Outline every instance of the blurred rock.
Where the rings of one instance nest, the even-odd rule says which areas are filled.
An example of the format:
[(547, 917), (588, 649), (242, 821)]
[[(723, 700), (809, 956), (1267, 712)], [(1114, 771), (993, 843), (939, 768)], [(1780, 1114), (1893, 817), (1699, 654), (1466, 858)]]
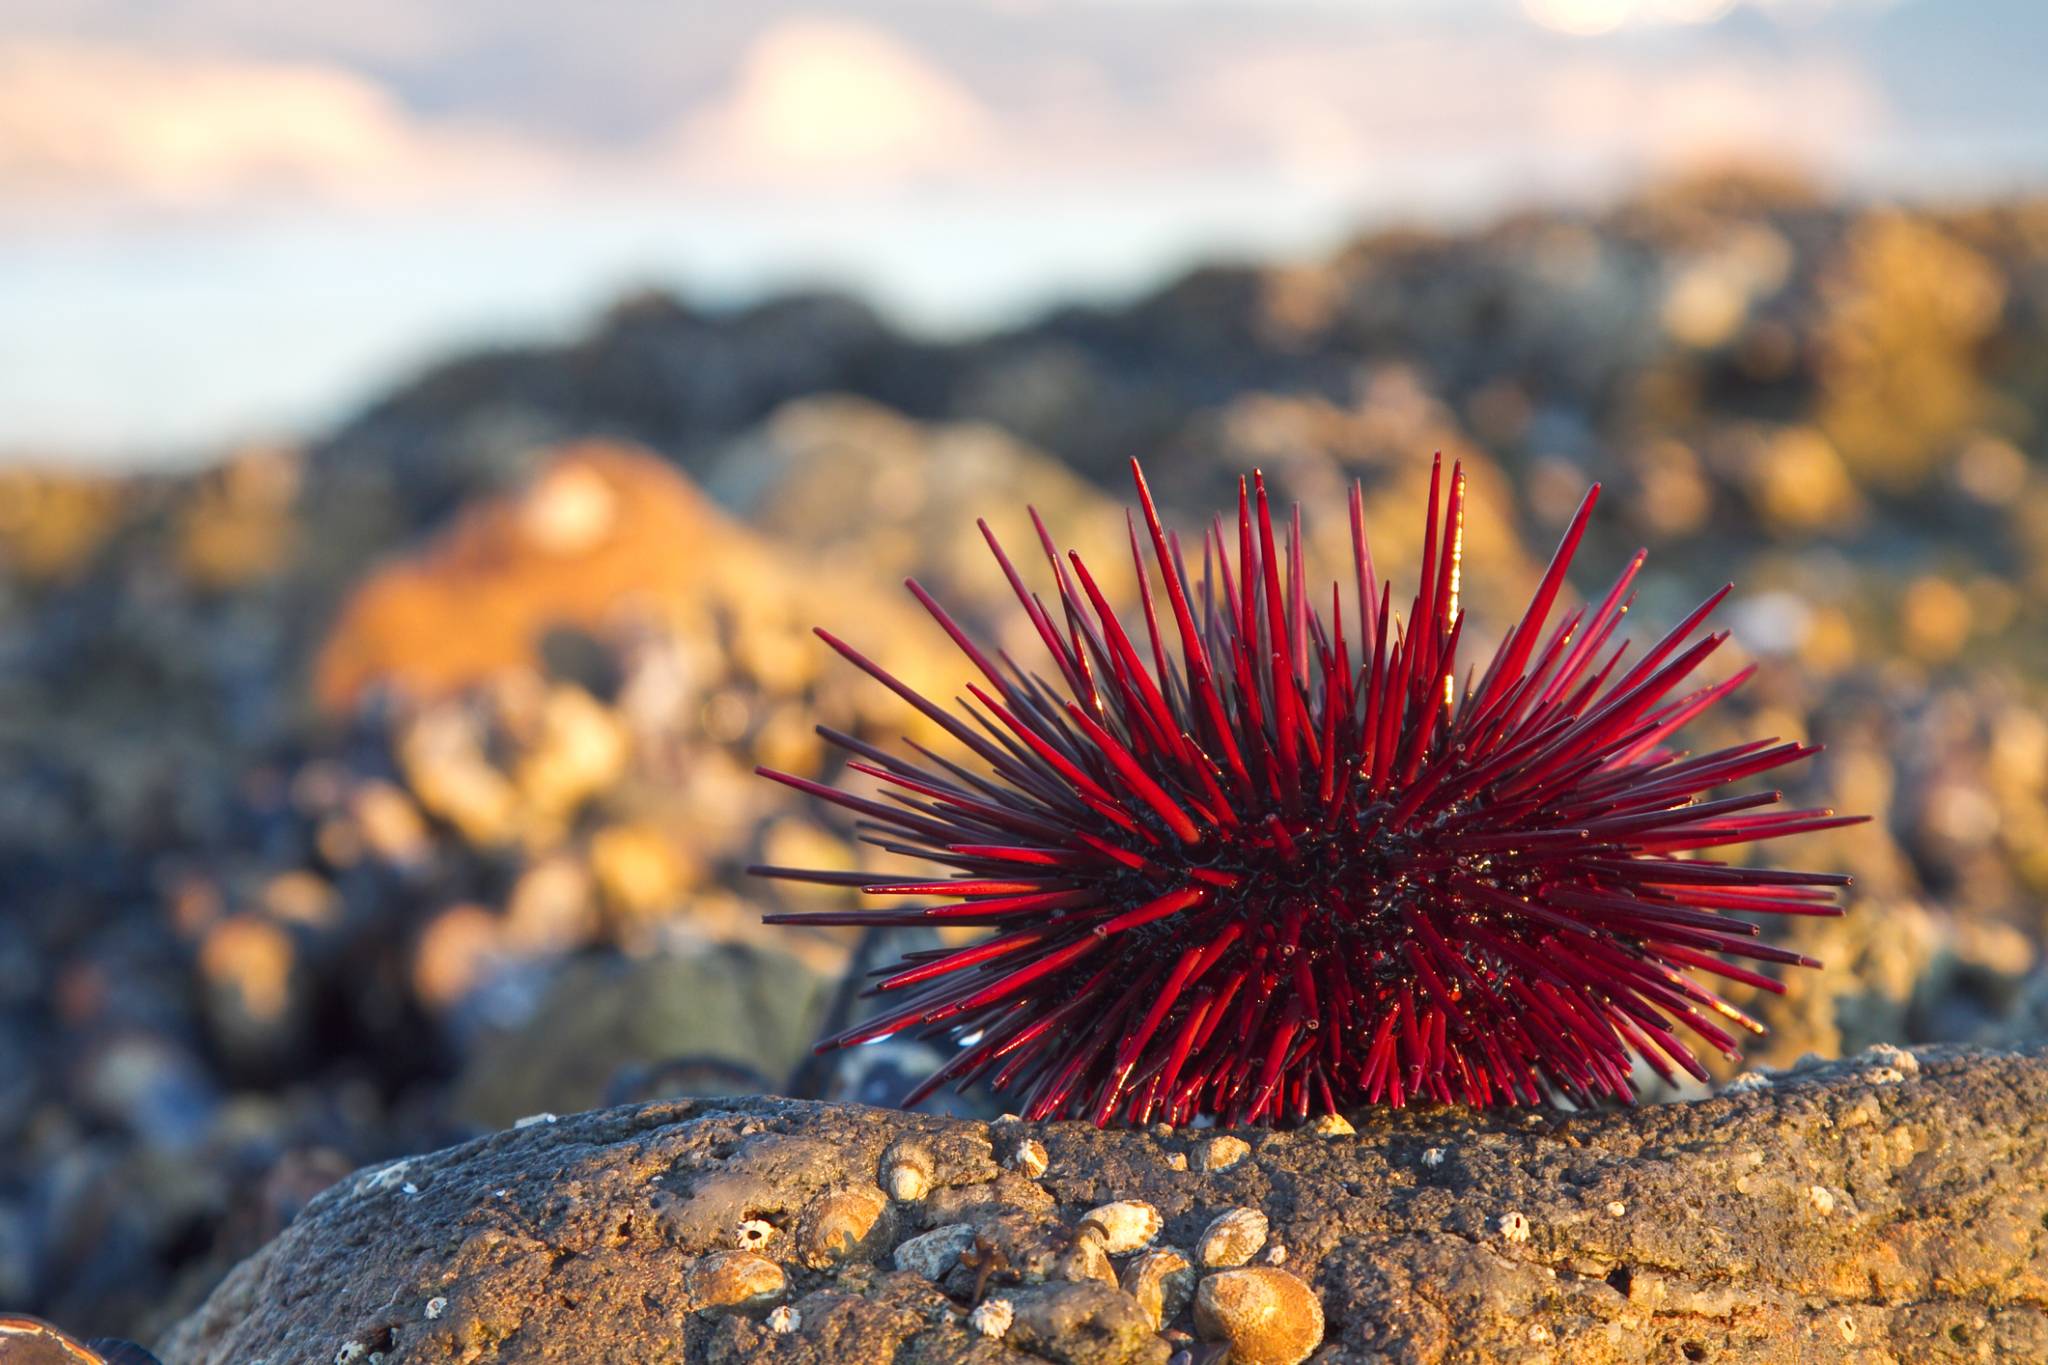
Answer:
[[(604, 1103), (613, 1084), (632, 1082), (631, 1072), (672, 1068), (688, 1087), (654, 1093), (730, 1093), (735, 1084), (726, 1063), (780, 1083), (815, 1038), (828, 983), (793, 959), (770, 950), (704, 945), (631, 960), (584, 959), (566, 964), (556, 973), (538, 1007), (519, 1027), (479, 1041), (452, 1094), (456, 1114), (487, 1127), (504, 1127), (528, 1113), (576, 1111)], [(710, 1063), (691, 1071), (688, 1062)]]

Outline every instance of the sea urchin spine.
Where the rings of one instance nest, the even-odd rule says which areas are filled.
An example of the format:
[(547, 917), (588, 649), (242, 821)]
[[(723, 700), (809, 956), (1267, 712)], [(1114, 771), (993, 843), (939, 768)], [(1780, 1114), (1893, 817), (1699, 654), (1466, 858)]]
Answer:
[(1751, 672), (1674, 696), (1726, 634), (1696, 635), (1724, 587), (1630, 667), (1615, 639), (1644, 555), (1638, 553), (1603, 599), (1544, 630), (1600, 490), (1590, 489), (1526, 609), (1478, 678), (1457, 679), (1465, 476), (1433, 470), (1420, 585), (1404, 624), (1370, 558), (1358, 488), (1349, 500), (1356, 581), (1355, 642), (1347, 640), (1338, 587), (1326, 619), (1308, 601), (1298, 506), (1284, 544), (1276, 536), (1262, 476), (1240, 483), (1235, 545), (1220, 518), (1206, 537), (1197, 581), (1133, 462), (1146, 535), (1176, 639), (1164, 637), (1136, 521), (1130, 527), (1145, 633), (1134, 641), (1079, 557), (1061, 554), (1032, 513), (1059, 592), (1051, 607), (1033, 594), (984, 522), (982, 532), (1059, 673), (1051, 682), (983, 649), (913, 580), (908, 587), (983, 676), (956, 713), (933, 703), (827, 631), (818, 635), (964, 746), (978, 770), (916, 745), (913, 762), (843, 733), (820, 731), (884, 788), (882, 801), (767, 769), (764, 775), (854, 812), (868, 842), (945, 870), (929, 880), (758, 867), (762, 875), (856, 886), (869, 895), (940, 898), (930, 906), (768, 917), (860, 926), (974, 925), (995, 931), (974, 944), (911, 954), (872, 989), (901, 1000), (820, 1049), (905, 1033), (954, 1040), (952, 1056), (906, 1103), (945, 1083), (985, 1081), (1036, 1120), (1288, 1122), (1358, 1104), (1426, 1099), (1476, 1105), (1633, 1099), (1632, 1057), (1666, 1077), (1707, 1075), (1677, 1029), (1733, 1055), (1732, 1027), (1760, 1033), (1761, 1025), (1693, 978), (1699, 972), (1778, 991), (1773, 979), (1727, 959), (1816, 965), (1759, 940), (1754, 915), (1833, 915), (1842, 875), (1736, 867), (1686, 854), (1852, 823), (1825, 810), (1764, 811), (1775, 791), (1704, 799), (1712, 789), (1807, 758), (1814, 747), (1766, 739), (1689, 757), (1667, 742)]

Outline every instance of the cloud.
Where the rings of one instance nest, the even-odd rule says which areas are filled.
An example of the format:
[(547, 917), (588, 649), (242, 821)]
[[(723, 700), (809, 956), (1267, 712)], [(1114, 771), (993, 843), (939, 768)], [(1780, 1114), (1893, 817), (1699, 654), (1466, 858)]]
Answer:
[(363, 75), (318, 63), (165, 55), (107, 43), (54, 40), (0, 41), (0, 195), (18, 202), (90, 203), (107, 201), (186, 206), (275, 194), (358, 200), (404, 199), (486, 185), (517, 184), (543, 174), (555, 158), (547, 149), (478, 126), (421, 120)]
[(730, 89), (709, 107), (684, 117), (674, 137), (680, 172), (692, 178), (753, 183), (895, 181), (969, 173), (987, 157), (992, 129), (990, 115), (964, 86), (898, 39), (875, 27), (844, 20), (805, 16), (778, 21), (756, 37), (739, 58)]

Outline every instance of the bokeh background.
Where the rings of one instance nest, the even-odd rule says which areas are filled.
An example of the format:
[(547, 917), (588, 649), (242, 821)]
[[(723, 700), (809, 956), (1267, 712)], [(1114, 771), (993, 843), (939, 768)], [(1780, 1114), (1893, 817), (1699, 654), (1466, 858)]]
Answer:
[(1324, 565), (1344, 552), (1343, 487), (1362, 480), (1381, 564), (1412, 560), (1431, 453), (1464, 459), (1475, 480), (1467, 600), (1485, 642), (1512, 616), (1587, 481), (1607, 488), (1575, 585), (1593, 592), (1642, 544), (1641, 634), (1733, 578), (1721, 666), (1762, 672), (1699, 740), (1809, 736), (1830, 746), (1791, 795), (1877, 817), (1770, 855), (1856, 874), (1851, 914), (1787, 931), (1826, 966), (1753, 1005), (1773, 1026), (1753, 1065), (1895, 1041), (2019, 1038), (2048, 1029), (2048, 719), (2048, 83), (2048, 8), (2027, 0), (875, 0), (845, 4), (0, 0), (0, 1304), (147, 1340), (339, 1173), (532, 1114), (660, 1093), (772, 1087), (881, 1100), (926, 1058), (895, 1047), (796, 1072), (855, 950), (846, 934), (760, 927), (762, 911), (836, 900), (745, 878), (750, 861), (855, 866), (845, 829), (749, 770), (829, 771), (815, 722), (890, 742), (912, 719), (807, 635), (823, 623), (948, 696), (961, 666), (899, 586), (913, 572), (980, 630), (1026, 650), (973, 520), (1021, 541), (1029, 502), (1094, 562), (1123, 564), (1124, 461), (1143, 455), (1171, 517), (1198, 526), (1255, 464), (1300, 500)]

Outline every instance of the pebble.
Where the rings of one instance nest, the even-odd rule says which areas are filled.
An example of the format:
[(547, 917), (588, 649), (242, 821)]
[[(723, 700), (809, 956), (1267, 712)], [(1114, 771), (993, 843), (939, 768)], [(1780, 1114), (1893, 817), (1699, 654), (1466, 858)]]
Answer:
[(1214, 1219), (1203, 1232), (1197, 1244), (1197, 1257), (1202, 1265), (1211, 1268), (1244, 1266), (1265, 1246), (1269, 1231), (1269, 1220), (1262, 1211), (1247, 1207), (1238, 1207), (1228, 1210)]
[(1326, 1113), (1313, 1118), (1303, 1126), (1303, 1131), (1319, 1136), (1328, 1137), (1355, 1135), (1356, 1128), (1340, 1114)]
[(957, 1223), (943, 1226), (905, 1241), (894, 1250), (893, 1263), (897, 1269), (911, 1272), (933, 1281), (939, 1280), (958, 1263), (961, 1253), (973, 1245), (977, 1233), (971, 1224)]
[(1824, 1216), (1832, 1213), (1836, 1206), (1835, 1196), (1826, 1188), (1819, 1185), (1811, 1185), (1807, 1191), (1807, 1197), (1813, 1208), (1820, 1214)]
[(1127, 1200), (1107, 1203), (1090, 1210), (1082, 1219), (1083, 1225), (1093, 1224), (1101, 1229), (1104, 1250), (1112, 1255), (1121, 1255), (1136, 1251), (1148, 1245), (1157, 1235), (1163, 1225), (1163, 1220), (1157, 1208), (1148, 1202)]
[(1249, 1267), (1222, 1271), (1203, 1278), (1195, 1295), (1194, 1314), (1197, 1331), (1207, 1340), (1229, 1343), (1233, 1365), (1299, 1365), (1321, 1344), (1325, 1327), (1323, 1310), (1311, 1287), (1290, 1272), (1270, 1267)]

